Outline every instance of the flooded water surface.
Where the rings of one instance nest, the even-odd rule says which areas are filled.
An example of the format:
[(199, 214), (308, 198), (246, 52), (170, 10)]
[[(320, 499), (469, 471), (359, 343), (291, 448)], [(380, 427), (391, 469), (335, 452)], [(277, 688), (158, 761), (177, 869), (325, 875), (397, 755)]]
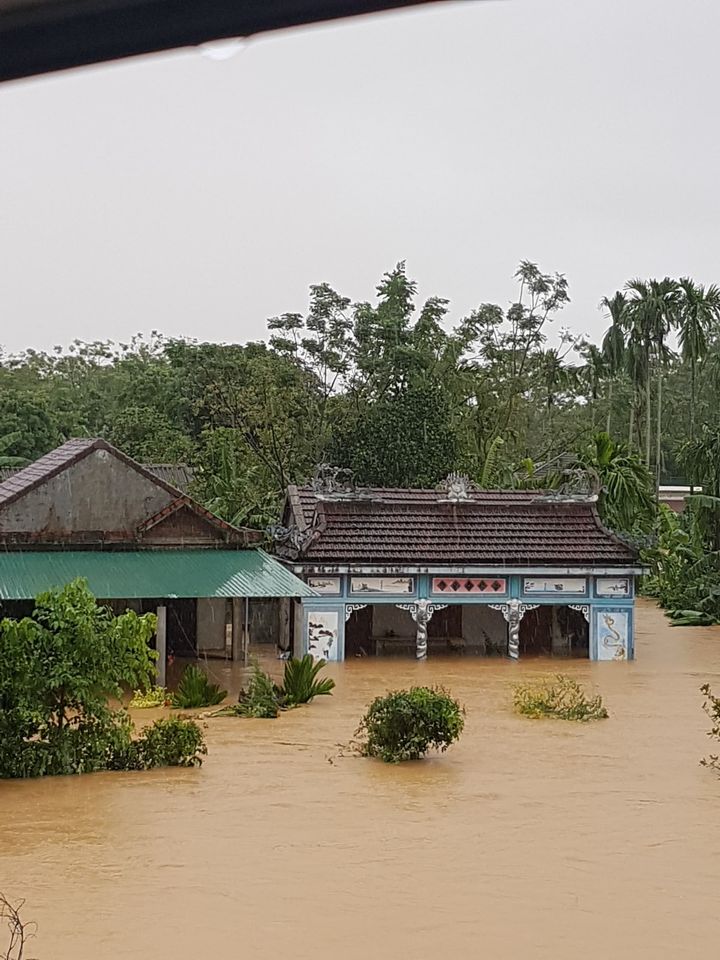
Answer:
[[(310, 958), (516, 958), (699, 958), (720, 941), (720, 781), (697, 761), (711, 746), (698, 688), (707, 679), (720, 688), (720, 629), (669, 629), (660, 613), (650, 605), (641, 607), (635, 664), (464, 659), (415, 661), (359, 660), (332, 668), (338, 684), (335, 695), (267, 722), (217, 718), (207, 723), (208, 756), (201, 770), (174, 770), (0, 783), (0, 891), (27, 899), (25, 914), (40, 927), (30, 953), (42, 960), (88, 960), (148, 957), (165, 960), (203, 957)], [(444, 684), (467, 705), (467, 726), (462, 740), (444, 756), (398, 767), (339, 755), (338, 744), (350, 740), (366, 703), (384, 690), (419, 682)], [(509, 698), (514, 680), (561, 667), (603, 694), (611, 719), (587, 726), (513, 716)]]

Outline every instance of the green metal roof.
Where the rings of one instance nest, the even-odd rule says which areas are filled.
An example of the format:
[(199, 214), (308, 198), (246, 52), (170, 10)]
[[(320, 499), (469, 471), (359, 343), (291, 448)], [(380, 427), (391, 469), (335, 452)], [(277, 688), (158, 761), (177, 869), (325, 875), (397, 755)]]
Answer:
[(81, 551), (37, 551), (0, 553), (0, 600), (30, 599), (49, 589), (63, 586), (78, 577), (87, 579), (91, 591), (100, 599), (226, 597), (314, 597), (314, 591), (275, 560), (261, 550), (182, 550), (105, 552)]

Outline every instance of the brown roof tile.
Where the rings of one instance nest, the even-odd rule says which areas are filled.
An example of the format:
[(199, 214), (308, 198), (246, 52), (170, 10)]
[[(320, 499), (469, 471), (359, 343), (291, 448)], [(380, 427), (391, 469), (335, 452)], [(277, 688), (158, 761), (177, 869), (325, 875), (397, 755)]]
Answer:
[(442, 566), (466, 565), (511, 566), (605, 566), (638, 564), (637, 552), (601, 525), (594, 502), (561, 499), (534, 491), (475, 491), (467, 502), (448, 503), (434, 490), (371, 489), (353, 497), (320, 498), (309, 488), (298, 488), (288, 500), (312, 531), (297, 559), (326, 564), (356, 563), (399, 566), (405, 565)]

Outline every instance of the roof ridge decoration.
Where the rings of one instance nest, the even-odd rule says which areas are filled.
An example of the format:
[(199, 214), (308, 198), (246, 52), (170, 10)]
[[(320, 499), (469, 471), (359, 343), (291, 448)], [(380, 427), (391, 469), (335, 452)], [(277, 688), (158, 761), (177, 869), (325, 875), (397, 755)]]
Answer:
[(337, 467), (327, 463), (321, 463), (316, 466), (310, 485), (317, 497), (352, 496), (357, 492), (353, 472), (349, 469)]
[(478, 488), (470, 479), (467, 475), (456, 472), (451, 472), (442, 483), (438, 485), (437, 490), (446, 495), (439, 500), (450, 502), (463, 502), (471, 500), (471, 492), (477, 492)]

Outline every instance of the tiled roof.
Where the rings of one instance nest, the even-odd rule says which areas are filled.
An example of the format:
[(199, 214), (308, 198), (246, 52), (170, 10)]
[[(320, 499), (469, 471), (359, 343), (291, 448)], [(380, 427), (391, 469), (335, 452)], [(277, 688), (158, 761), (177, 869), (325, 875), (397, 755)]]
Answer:
[[(142, 464), (145, 470), (181, 491), (187, 493), (194, 479), (194, 473), (192, 468), (185, 464), (162, 463), (160, 464)], [(23, 467), (0, 467), (0, 483), (17, 475)]]
[(466, 565), (498, 567), (509, 566), (612, 566), (638, 564), (637, 553), (602, 525), (592, 500), (565, 500), (533, 491), (474, 491), (467, 501), (450, 503), (434, 490), (371, 489), (352, 497), (319, 498), (310, 488), (290, 489), (288, 502), (295, 505), (295, 526), (305, 523), (309, 531), (297, 560), (328, 564), (346, 564), (448, 566)]
[(97, 444), (98, 440), (90, 439), (72, 439), (27, 466), (15, 472), (0, 484), (0, 504), (15, 498), (26, 491), (34, 487), (39, 483), (55, 475), (72, 463), (78, 460)]

